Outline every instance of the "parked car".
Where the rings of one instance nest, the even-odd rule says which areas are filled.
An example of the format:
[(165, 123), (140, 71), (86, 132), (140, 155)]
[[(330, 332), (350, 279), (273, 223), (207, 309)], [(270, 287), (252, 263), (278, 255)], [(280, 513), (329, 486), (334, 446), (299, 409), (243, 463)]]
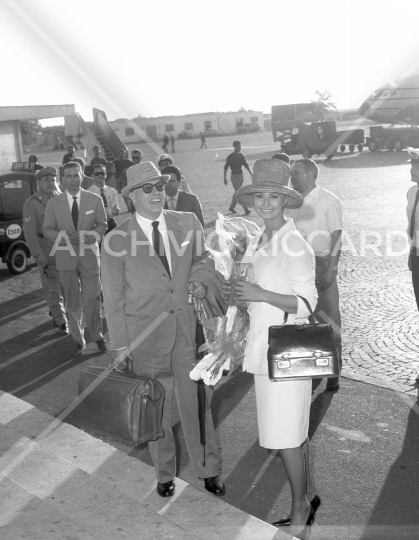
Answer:
[(212, 136), (216, 136), (220, 135), (220, 131), (214, 128), (208, 128), (203, 132), (206, 137)]
[(23, 205), (26, 200), (36, 192), (37, 188), (35, 174), (28, 169), (26, 162), (12, 165), (12, 172), (0, 175), (0, 256), (11, 272), (17, 274), (23, 273), (27, 267), (30, 252), (25, 240), (23, 230)]
[(257, 122), (252, 122), (248, 123), (244, 123), (243, 125), (237, 127), (237, 133), (248, 133), (257, 132), (261, 130), (261, 125)]
[(191, 131), (183, 130), (185, 131), (181, 131), (178, 135), (178, 139), (184, 139), (193, 138), (193, 132)]

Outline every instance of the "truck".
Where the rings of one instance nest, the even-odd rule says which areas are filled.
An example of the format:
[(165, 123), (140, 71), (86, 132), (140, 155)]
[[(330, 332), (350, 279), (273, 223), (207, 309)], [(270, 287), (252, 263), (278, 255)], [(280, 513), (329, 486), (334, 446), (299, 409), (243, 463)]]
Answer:
[(291, 130), (291, 135), (287, 134), (277, 137), (277, 139), (281, 144), (281, 150), (289, 155), (296, 154), (301, 154), (306, 158), (310, 158), (315, 154), (325, 154), (327, 159), (331, 159), (336, 152), (338, 148), (343, 152), (347, 145), (351, 154), (356, 148), (361, 152), (364, 146), (364, 129), (354, 129), (338, 131), (336, 127), (336, 122), (332, 121), (322, 121), (305, 124), (299, 124)]
[(366, 137), (366, 144), (371, 152), (374, 152), (380, 149), (384, 149), (400, 151), (407, 147), (419, 148), (419, 126), (388, 126), (376, 125), (369, 128), (370, 133), (368, 137)]
[(2, 262), (7, 264), (9, 271), (15, 274), (22, 274), (27, 268), (30, 251), (25, 239), (23, 229), (23, 206), (25, 201), (37, 191), (37, 184), (35, 175), (29, 163), (20, 162), (12, 164), (12, 172), (0, 175), (0, 255)]
[(319, 117), (320, 113), (315, 103), (301, 103), (288, 105), (272, 106), (271, 121), (274, 142), (280, 142), (282, 150), (288, 154), (301, 154), (305, 157), (311, 157), (315, 154), (325, 154), (329, 160), (339, 148), (342, 153), (348, 148), (351, 153), (356, 149), (363, 151), (365, 137), (363, 129), (354, 129), (338, 131), (335, 121), (324, 121)]

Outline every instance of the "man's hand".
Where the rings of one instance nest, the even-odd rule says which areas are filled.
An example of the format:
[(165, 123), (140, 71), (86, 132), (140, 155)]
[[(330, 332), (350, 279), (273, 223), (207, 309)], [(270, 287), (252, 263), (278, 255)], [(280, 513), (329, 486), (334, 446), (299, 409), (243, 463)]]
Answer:
[(224, 179), (224, 185), (227, 185), (228, 183), (227, 179), (225, 177)]
[(111, 211), (113, 217), (114, 216), (118, 216), (120, 211), (118, 207), (113, 207)]
[(320, 290), (324, 290), (330, 286), (333, 282), (337, 274), (337, 271), (332, 268), (334, 267), (329, 267), (324, 274), (320, 283), (319, 288)]
[(203, 283), (192, 281), (188, 283), (188, 292), (189, 294), (193, 294), (194, 297), (198, 299), (202, 299), (206, 297), (207, 291), (206, 287)]
[(126, 358), (130, 357), (131, 352), (130, 351), (129, 347), (125, 347), (114, 351), (115, 356), (113, 361), (112, 362), (110, 367), (114, 367), (117, 368), (122, 364), (126, 362)]
[(47, 257), (42, 253), (37, 256), (36, 257), (36, 261), (38, 264), (45, 265), (47, 264)]

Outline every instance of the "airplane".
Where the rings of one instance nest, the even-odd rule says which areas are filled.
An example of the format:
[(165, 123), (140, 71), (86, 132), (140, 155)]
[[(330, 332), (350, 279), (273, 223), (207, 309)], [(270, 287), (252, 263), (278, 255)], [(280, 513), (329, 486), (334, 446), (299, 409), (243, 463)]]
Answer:
[(359, 110), (360, 115), (373, 121), (381, 123), (395, 124), (398, 123), (419, 124), (419, 74), (415, 74), (396, 81), (395, 84), (387, 84), (374, 91), (361, 106)]

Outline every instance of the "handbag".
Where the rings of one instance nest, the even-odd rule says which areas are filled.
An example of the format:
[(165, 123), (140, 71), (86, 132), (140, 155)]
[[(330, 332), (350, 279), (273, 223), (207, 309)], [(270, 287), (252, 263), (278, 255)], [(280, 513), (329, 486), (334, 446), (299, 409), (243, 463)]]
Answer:
[(113, 436), (133, 442), (137, 444), (155, 440), (165, 436), (161, 424), (164, 399), (164, 388), (160, 382), (149, 377), (136, 375), (132, 370), (132, 359), (126, 358), (127, 369), (123, 371), (114, 367), (108, 368), (97, 366), (91, 366), (82, 370), (79, 381), (79, 403), (76, 409), (76, 422), (81, 427), (91, 429)]
[(310, 311), (309, 324), (299, 324), (285, 325), (289, 315), (285, 312), (283, 325), (269, 327), (269, 346), (267, 355), (269, 379), (273, 381), (338, 377), (339, 373), (338, 351), (334, 341), (330, 324), (317, 322), (310, 305), (306, 299), (300, 296)]

